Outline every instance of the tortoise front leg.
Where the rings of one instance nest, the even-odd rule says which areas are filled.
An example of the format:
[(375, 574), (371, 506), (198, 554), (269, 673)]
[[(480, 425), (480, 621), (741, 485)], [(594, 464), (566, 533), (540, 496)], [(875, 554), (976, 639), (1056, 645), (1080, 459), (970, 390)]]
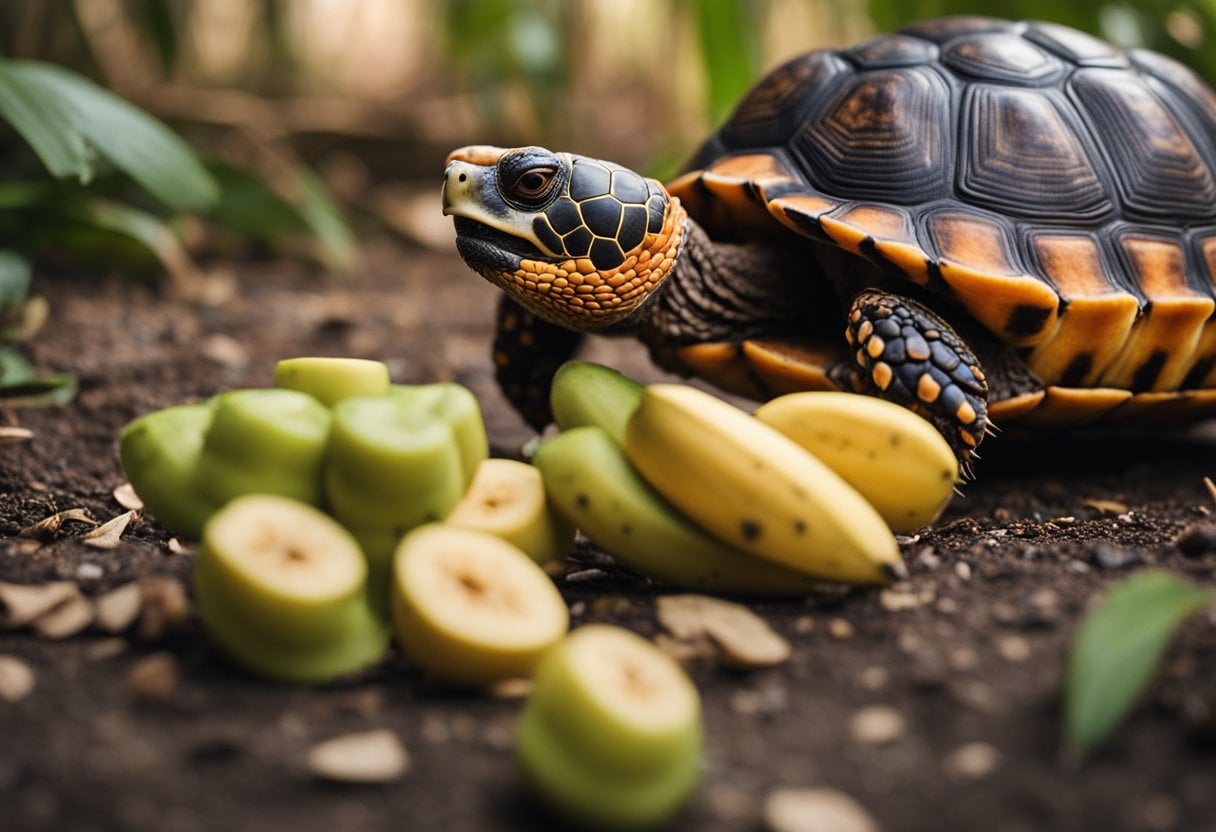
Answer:
[(550, 323), (532, 314), (503, 294), (499, 302), (493, 351), (496, 378), (507, 399), (531, 427), (539, 432), (551, 421), (549, 399), (553, 376), (561, 365), (573, 356), (583, 338), (582, 334)]
[(988, 384), (973, 351), (941, 317), (917, 301), (877, 290), (868, 290), (858, 295), (852, 304), (845, 335), (851, 348), (855, 349), (856, 367), (841, 368), (843, 386), (906, 406), (931, 422), (950, 444), (961, 463), (967, 463), (987, 429)]

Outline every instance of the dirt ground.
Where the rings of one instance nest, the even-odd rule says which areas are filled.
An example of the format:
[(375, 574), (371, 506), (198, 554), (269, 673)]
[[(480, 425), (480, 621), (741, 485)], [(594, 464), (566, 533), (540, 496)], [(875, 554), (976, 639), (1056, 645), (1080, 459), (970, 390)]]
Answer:
[[(1216, 552), (1188, 558), (1172, 542), (1188, 525), (1212, 522), (1213, 505), (1201, 477), (1216, 475), (1216, 428), (1127, 435), (1075, 435), (1021, 445), (1008, 437), (988, 443), (978, 477), (934, 528), (902, 543), (911, 578), (904, 593), (860, 590), (749, 604), (794, 644), (791, 661), (775, 669), (741, 674), (703, 661), (690, 667), (704, 700), (707, 752), (703, 786), (670, 830), (760, 830), (764, 795), (780, 786), (829, 786), (851, 794), (889, 831), (1216, 830), (1216, 619), (1202, 615), (1188, 621), (1142, 706), (1105, 749), (1079, 770), (1059, 764), (1060, 692), (1068, 644), (1083, 610), (1111, 583), (1148, 564), (1216, 584)], [(271, 684), (249, 677), (214, 653), (194, 620), (153, 639), (89, 631), (57, 642), (23, 631), (0, 632), (0, 653), (24, 658), (37, 674), (34, 692), (12, 704), (0, 701), (0, 830), (191, 832), (195, 830), (534, 830), (556, 827), (520, 793), (510, 751), (520, 700), (449, 691), (413, 671), (396, 655), (366, 675), (321, 688)], [(52, 321), (32, 349), (40, 367), (77, 373), (81, 392), (66, 408), (0, 414), (36, 433), (31, 442), (0, 447), (0, 581), (75, 580), (90, 597), (137, 577), (168, 575), (189, 581), (191, 554), (171, 551), (166, 531), (150, 518), (137, 518), (116, 550), (93, 549), (76, 539), (88, 526), (70, 523), (37, 544), (19, 536), (22, 529), (60, 510), (82, 507), (102, 521), (123, 512), (110, 493), (123, 479), (114, 448), (118, 428), (139, 413), (236, 387), (269, 385), (274, 359), (297, 354), (360, 355), (385, 359), (399, 382), (459, 380), (480, 395), (495, 452), (512, 456), (530, 435), (494, 390), (487, 352), (495, 293), (451, 257), (373, 243), (357, 276), (340, 281), (292, 264), (265, 262), (211, 270), (201, 301), (174, 301), (162, 291), (115, 277), (39, 276), (37, 286), (52, 301)], [(656, 588), (582, 549), (559, 581), (577, 624), (608, 620), (654, 636)], [(412, 768), (396, 785), (355, 787), (319, 784), (303, 768), (307, 749), (325, 738), (374, 727), (394, 730), (411, 753)], [(903, 718), (904, 728), (882, 745), (862, 741), (850, 719), (866, 705), (890, 706)], [(131, 678), (132, 668), (159, 652), (173, 657), (179, 679), (157, 699)], [(652, 379), (643, 356), (629, 345), (600, 343), (592, 354)]]

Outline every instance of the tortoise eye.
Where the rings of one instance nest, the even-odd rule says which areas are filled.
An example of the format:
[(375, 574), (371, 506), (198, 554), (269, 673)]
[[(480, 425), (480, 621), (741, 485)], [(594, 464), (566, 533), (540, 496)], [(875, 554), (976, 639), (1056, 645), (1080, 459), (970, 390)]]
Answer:
[(511, 187), (512, 195), (522, 200), (533, 201), (542, 198), (547, 195), (556, 179), (556, 168), (546, 166), (532, 168), (522, 173)]

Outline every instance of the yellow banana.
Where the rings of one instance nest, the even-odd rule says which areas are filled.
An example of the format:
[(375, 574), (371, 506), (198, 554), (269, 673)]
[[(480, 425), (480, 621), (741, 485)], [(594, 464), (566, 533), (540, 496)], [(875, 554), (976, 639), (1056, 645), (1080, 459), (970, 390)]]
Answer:
[(895, 537), (877, 512), (856, 490), (808, 452), (776, 430), (735, 407), (702, 391), (684, 385), (654, 384), (647, 388), (627, 427), (625, 447), (628, 458), (652, 486), (688, 516), (723, 541), (743, 551), (821, 578), (847, 582), (888, 582), (904, 573)]
[(760, 407), (753, 415), (781, 432), (822, 461), (866, 498), (895, 532), (909, 532), (935, 521), (948, 502), (959, 474), (958, 463), (949, 445), (930, 423), (904, 407), (874, 397), (834, 392), (803, 392), (781, 396)]
[(609, 430), (594, 425), (570, 429), (545, 441), (536, 452), (532, 463), (540, 470), (550, 502), (569, 521), (624, 566), (669, 585), (712, 591), (767, 595), (805, 594), (814, 588), (814, 578), (737, 551), (704, 532), (675, 509), (646, 483), (626, 458)]

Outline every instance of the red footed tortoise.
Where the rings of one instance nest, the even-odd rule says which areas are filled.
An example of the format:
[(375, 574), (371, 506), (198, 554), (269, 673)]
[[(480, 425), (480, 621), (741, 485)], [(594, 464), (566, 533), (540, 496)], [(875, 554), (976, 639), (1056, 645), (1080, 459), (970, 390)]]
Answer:
[(535, 427), (548, 421), (547, 394), (552, 374), (586, 332), (637, 335), (660, 366), (760, 400), (794, 390), (842, 389), (871, 394), (908, 406), (934, 423), (965, 462), (993, 422), (1044, 425), (1188, 421), (1216, 413), (1216, 93), (1184, 66), (1153, 51), (1122, 51), (1062, 25), (950, 17), (923, 23), (842, 51), (814, 51), (776, 68), (747, 94), (727, 123), (701, 147), (689, 171), (666, 186), (612, 163), (538, 148), (465, 147), (450, 154), (446, 172), (443, 210), (455, 217), (460, 252), (470, 267), (504, 290), (494, 356), (506, 395)]

